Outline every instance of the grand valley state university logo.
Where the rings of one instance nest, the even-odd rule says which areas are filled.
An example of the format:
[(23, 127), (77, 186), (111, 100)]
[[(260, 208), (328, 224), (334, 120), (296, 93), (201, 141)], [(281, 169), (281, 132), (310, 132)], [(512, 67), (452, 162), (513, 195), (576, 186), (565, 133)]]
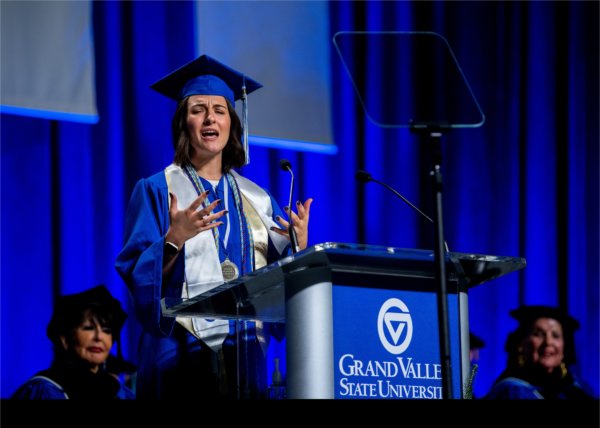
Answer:
[[(438, 399), (442, 398), (441, 383), (441, 364), (430, 361), (428, 349), (424, 354), (421, 346), (417, 352), (408, 352), (402, 356), (409, 347), (413, 338), (413, 319), (407, 305), (401, 300), (394, 297), (386, 300), (379, 309), (377, 320), (378, 337), (385, 351), (381, 348), (364, 350), (357, 346), (349, 347), (353, 351), (347, 352), (343, 345), (339, 347), (336, 398), (383, 398)], [(419, 336), (425, 334), (419, 328)], [(351, 340), (350, 343), (357, 344), (356, 340)], [(370, 316), (375, 315), (371, 311)]]
[(399, 299), (395, 298), (389, 298), (381, 307), (378, 316), (377, 327), (379, 338), (382, 344), (387, 351), (394, 355), (398, 355), (404, 352), (410, 344), (412, 338), (413, 330), (412, 319), (406, 304)]

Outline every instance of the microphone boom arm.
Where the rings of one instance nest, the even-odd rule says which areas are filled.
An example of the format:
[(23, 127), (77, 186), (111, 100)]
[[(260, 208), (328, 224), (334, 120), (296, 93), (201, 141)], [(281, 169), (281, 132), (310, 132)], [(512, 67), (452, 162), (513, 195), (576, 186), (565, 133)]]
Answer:
[[(408, 200), (402, 195), (389, 185), (385, 183), (375, 179), (368, 175), (368, 180), (373, 181), (383, 186), (402, 199), (406, 203), (428, 220), (430, 222), (433, 224), (435, 222), (431, 218), (424, 213), (417, 207)], [(449, 252), (449, 248), (447, 243), (444, 239), (444, 244), (446, 252)]]
[(433, 220), (408, 200), (402, 195), (390, 186), (387, 184), (372, 178), (370, 178), (372, 182), (373, 181), (378, 183), (378, 184), (382, 185), (389, 190), (399, 197), (406, 203), (423, 216), (430, 222), (433, 223)]

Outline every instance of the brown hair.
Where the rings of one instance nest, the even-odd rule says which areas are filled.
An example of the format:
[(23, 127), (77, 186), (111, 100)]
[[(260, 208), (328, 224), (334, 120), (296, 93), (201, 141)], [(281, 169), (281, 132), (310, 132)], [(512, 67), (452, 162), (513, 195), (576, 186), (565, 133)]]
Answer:
[[(173, 161), (176, 165), (183, 166), (191, 162), (192, 146), (187, 126), (188, 104), (189, 96), (179, 101), (172, 120), (172, 141), (175, 152)], [(233, 168), (239, 168), (243, 166), (245, 162), (245, 152), (241, 142), (242, 134), (242, 127), (241, 122), (234, 107), (230, 101), (226, 99), (229, 114), (231, 118), (231, 126), (229, 139), (223, 151), (222, 166), (222, 172), (226, 173)]]

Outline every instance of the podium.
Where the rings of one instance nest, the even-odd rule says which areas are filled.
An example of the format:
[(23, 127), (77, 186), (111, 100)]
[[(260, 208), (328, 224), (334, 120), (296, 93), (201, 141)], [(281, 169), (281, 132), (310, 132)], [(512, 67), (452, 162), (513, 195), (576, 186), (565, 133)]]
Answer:
[[(437, 321), (434, 251), (426, 250), (327, 242), (313, 246), (233, 281), (222, 284), (200, 295), (188, 299), (164, 298), (161, 303), (164, 316), (241, 320), (256, 320), (285, 324), (287, 373), (286, 378), (287, 398), (325, 399), (342, 398), (441, 398), (441, 370)], [(453, 397), (461, 397), (470, 371), (469, 353), (468, 292), (470, 288), (525, 267), (526, 263), (524, 258), (448, 252), (446, 258)]]

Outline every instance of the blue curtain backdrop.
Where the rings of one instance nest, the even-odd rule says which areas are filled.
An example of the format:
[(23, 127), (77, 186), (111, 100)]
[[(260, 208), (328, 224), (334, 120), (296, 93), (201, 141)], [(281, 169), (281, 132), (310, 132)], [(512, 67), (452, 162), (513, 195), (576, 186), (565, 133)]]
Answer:
[[(443, 137), (444, 225), (446, 239), (452, 251), (527, 258), (526, 269), (474, 288), (469, 292), (470, 329), (485, 340), (474, 394), (483, 396), (505, 364), (504, 339), (516, 325), (507, 312), (521, 304), (562, 305), (583, 324), (576, 335), (579, 375), (599, 394), (598, 127), (598, 2), (330, 2), (330, 34), (343, 30), (434, 31), (446, 36), (487, 117), (482, 128), (455, 130)], [(123, 336), (122, 354), (134, 361), (139, 330), (127, 290), (114, 269), (114, 260), (121, 246), (124, 212), (134, 182), (163, 168), (171, 161), (170, 122), (174, 104), (147, 88), (159, 77), (194, 56), (193, 2), (154, 1), (150, 2), (94, 2), (97, 95), (100, 121), (96, 126), (1, 115), (1, 398), (9, 397), (18, 385), (51, 362), (51, 347), (44, 333), (56, 294), (77, 292), (103, 282), (124, 303), (130, 315)], [(294, 199), (315, 198), (311, 215), (310, 244), (329, 241), (350, 242), (413, 248), (433, 248), (432, 227), (391, 194), (374, 184), (361, 185), (354, 180), (356, 169), (366, 169), (375, 177), (390, 184), (431, 216), (433, 205), (428, 174), (429, 155), (420, 138), (404, 130), (380, 129), (368, 121), (337, 55), (332, 48), (333, 118), (338, 153), (334, 156), (252, 147), (252, 163), (241, 172), (268, 188), (285, 205), (290, 178), (277, 167), (279, 158), (291, 160), (298, 182)], [(364, 68), (378, 67), (374, 57), (368, 56)]]

